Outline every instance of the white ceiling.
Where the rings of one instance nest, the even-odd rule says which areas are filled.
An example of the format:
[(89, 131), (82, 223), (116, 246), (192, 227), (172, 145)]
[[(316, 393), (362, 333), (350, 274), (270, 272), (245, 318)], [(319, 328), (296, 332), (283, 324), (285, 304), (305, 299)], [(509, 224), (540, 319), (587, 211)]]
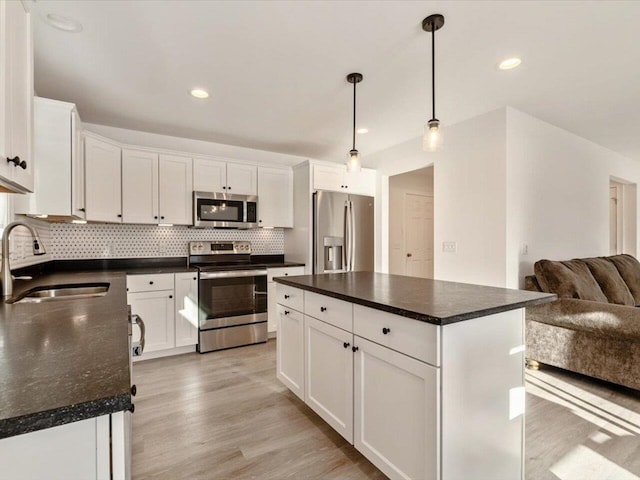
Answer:
[[(344, 76), (355, 70), (365, 75), (358, 87), (358, 125), (369, 127), (370, 133), (357, 137), (365, 166), (367, 155), (417, 136), (430, 113), (430, 38), (421, 28), (421, 19), (432, 13), (444, 13), (447, 23), (437, 34), (437, 115), (445, 126), (508, 104), (626, 155), (640, 160), (640, 2), (538, 1), (489, 2), (377, 1), (35, 1), (35, 87), (39, 95), (76, 103), (84, 121), (343, 162), (350, 147), (352, 87)], [(85, 29), (80, 33), (65, 33), (47, 26), (40, 17), (49, 12), (79, 19)], [(524, 64), (508, 73), (496, 70), (497, 61), (509, 55), (521, 55)], [(213, 96), (204, 102), (191, 98), (187, 92), (194, 86), (206, 87)]]

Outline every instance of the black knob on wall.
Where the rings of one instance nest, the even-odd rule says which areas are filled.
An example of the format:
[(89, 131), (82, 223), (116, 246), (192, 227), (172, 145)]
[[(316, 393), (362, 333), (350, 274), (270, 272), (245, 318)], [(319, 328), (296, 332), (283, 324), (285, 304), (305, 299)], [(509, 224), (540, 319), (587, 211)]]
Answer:
[(345, 349), (349, 347), (350, 345), (350, 343), (346, 342), (345, 341), (343, 345)]
[(355, 346), (352, 347), (352, 352), (354, 352), (354, 353), (358, 351), (359, 349), (359, 347)]
[(328, 309), (325, 307), (320, 307), (320, 311), (322, 312), (324, 312)]
[(136, 396), (137, 392), (137, 387), (135, 384), (131, 386), (131, 394), (132, 396)]
[(382, 333), (385, 335), (388, 335), (386, 334), (390, 333), (390, 329), (385, 327), (382, 329)]

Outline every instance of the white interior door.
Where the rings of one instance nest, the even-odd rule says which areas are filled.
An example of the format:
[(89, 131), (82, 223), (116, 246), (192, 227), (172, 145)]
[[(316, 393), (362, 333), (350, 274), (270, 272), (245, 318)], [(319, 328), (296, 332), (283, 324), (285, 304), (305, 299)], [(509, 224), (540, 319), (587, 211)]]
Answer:
[(405, 271), (405, 275), (426, 278), (433, 278), (433, 197), (417, 194), (405, 193), (404, 206), (404, 220), (403, 224), (404, 236)]

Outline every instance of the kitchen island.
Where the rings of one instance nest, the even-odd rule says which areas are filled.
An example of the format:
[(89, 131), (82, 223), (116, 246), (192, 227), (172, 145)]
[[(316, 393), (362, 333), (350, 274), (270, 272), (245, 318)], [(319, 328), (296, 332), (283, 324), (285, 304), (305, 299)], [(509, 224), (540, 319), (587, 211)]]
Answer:
[(394, 479), (524, 479), (524, 307), (554, 300), (555, 295), (366, 272), (332, 274), (277, 278), (278, 328), (277, 376), (286, 386), (387, 475)]

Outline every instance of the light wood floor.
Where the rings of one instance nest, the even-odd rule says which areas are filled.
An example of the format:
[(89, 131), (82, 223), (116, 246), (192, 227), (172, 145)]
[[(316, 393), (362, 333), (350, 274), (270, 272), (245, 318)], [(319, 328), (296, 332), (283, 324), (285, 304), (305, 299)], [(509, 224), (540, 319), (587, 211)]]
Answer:
[[(190, 354), (136, 363), (134, 367), (134, 379), (138, 387), (133, 418), (133, 480), (154, 479), (380, 479), (387, 478), (284, 387), (275, 377), (275, 340), (265, 344), (200, 355)], [(526, 480), (636, 480), (640, 479), (640, 394), (551, 368), (544, 368), (538, 372), (527, 371)]]

